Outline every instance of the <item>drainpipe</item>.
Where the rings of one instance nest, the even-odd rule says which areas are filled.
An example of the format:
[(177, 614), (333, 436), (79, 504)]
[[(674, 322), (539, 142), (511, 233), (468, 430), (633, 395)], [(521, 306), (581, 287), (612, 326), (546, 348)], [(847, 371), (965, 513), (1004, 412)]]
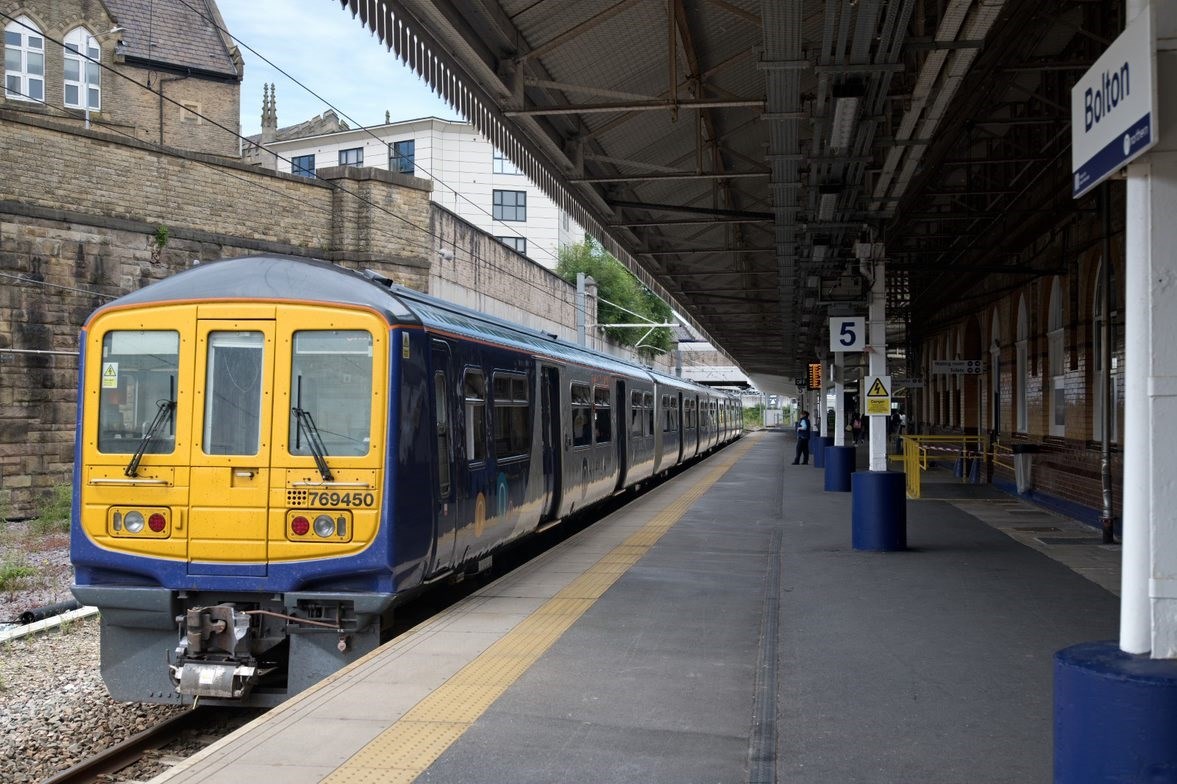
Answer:
[(189, 78), (187, 75), (184, 75), (167, 78), (161, 75), (157, 80), (157, 85), (159, 97), (159, 106), (158, 110), (159, 120), (159, 143), (161, 146), (165, 144), (164, 123), (164, 107), (165, 103), (164, 88), (165, 83), (179, 81)]

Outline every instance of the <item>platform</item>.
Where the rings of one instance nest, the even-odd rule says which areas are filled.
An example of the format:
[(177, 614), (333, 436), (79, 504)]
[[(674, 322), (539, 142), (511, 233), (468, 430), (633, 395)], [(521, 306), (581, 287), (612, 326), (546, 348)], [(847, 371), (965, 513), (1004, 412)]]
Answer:
[(792, 436), (770, 431), (747, 436), (168, 772), (152, 782), (410, 782), (797, 782), (802, 784), (915, 782), (1048, 781), (1051, 773), (1051, 655), (1066, 645), (1116, 636), (1118, 605), (1112, 593), (1068, 566), (1072, 561), (1111, 586), (1115, 581), (1116, 547), (1051, 542), (1085, 537), (1077, 524), (982, 487), (971, 497), (907, 502), (908, 547), (903, 553), (856, 553), (850, 543), (850, 493), (824, 492), (821, 471), (790, 464)]

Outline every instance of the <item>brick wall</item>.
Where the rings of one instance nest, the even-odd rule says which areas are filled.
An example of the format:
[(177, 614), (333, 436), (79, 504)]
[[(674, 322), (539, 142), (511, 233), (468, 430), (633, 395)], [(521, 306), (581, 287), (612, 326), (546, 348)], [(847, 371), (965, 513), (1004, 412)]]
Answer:
[[(1065, 433), (1052, 433), (1050, 415), (1051, 372), (1049, 330), (1050, 293), (1055, 275), (1046, 273), (1034, 280), (993, 275), (983, 283), (995, 292), (988, 302), (978, 295), (979, 310), (961, 315), (920, 341), (925, 375), (935, 359), (983, 359), (985, 388), (989, 390), (989, 348), (995, 340), (999, 347), (1000, 440), (1003, 444), (1034, 443), (1042, 450), (1033, 456), (1033, 481), (1036, 498), (1061, 502), (1059, 508), (1090, 510), (1085, 519), (1094, 520), (1102, 506), (1101, 443), (1094, 439), (1095, 396), (1097, 392), (1093, 306), (1097, 271), (1102, 261), (1101, 221), (1072, 221), (1052, 229), (1047, 238), (1034, 247), (1034, 253), (1061, 259), (1057, 269), (1063, 307), (1062, 373), (1065, 392)], [(945, 376), (928, 376), (930, 395), (921, 408), (924, 433), (992, 432), (990, 420), (980, 418), (972, 381), (963, 380), (963, 419), (958, 418), (948, 391), (962, 389), (961, 383)], [(952, 338), (975, 318), (983, 325), (980, 357), (975, 350), (960, 358), (951, 354)], [(1018, 313), (1021, 301), (1025, 301), (1028, 328), (1026, 373), (1019, 378), (1016, 355)], [(1123, 268), (1122, 203), (1115, 205), (1111, 264), (1117, 271)], [(1115, 315), (1112, 345), (1113, 366), (1122, 370), (1124, 354), (1123, 311)], [(1122, 457), (1117, 443), (1113, 445), (1112, 469), (1114, 514), (1119, 515), (1122, 480)], [(1027, 429), (1017, 429), (1016, 402), (1019, 391), (1024, 389), (1027, 414)], [(998, 466), (994, 476), (1011, 485), (1014, 480), (1012, 468)], [(1117, 273), (1118, 288), (1113, 294), (1113, 302), (1123, 302), (1122, 276)], [(1116, 406), (1114, 416), (1122, 426), (1123, 403)], [(991, 390), (983, 408), (986, 413), (992, 405)], [(1113, 380), (1122, 393), (1122, 383), (1122, 375)], [(994, 316), (1000, 328), (993, 334)]]

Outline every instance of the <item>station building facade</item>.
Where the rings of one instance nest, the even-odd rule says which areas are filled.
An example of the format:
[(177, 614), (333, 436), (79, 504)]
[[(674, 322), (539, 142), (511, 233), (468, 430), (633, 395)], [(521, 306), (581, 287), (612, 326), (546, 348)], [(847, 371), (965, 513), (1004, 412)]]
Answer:
[(381, 125), (351, 128), (331, 111), (289, 128), (278, 128), (272, 92), (263, 98), (262, 133), (251, 137), (243, 152), (245, 160), (285, 173), (312, 176), (321, 168), (339, 166), (370, 167), (432, 180), (431, 199), (532, 261), (551, 270), (557, 266), (560, 247), (585, 241), (585, 231), (467, 122), (430, 117), (394, 122), (390, 120)]
[[(1096, 524), (1104, 508), (1102, 471), (1105, 410), (1110, 413), (1106, 435), (1110, 443), (1113, 515), (1118, 520), (1121, 508), (1124, 361), (1124, 210), (1123, 183), (1104, 183), (1110, 211), (1106, 231), (1095, 196), (1076, 203), (1076, 209), (1022, 250), (1010, 273), (988, 275), (969, 300), (945, 304), (942, 322), (920, 333), (907, 372), (922, 379), (923, 387), (911, 390), (907, 404), (919, 431), (940, 434), (958, 433), (983, 436), (988, 447), (987, 473), (995, 484), (1017, 493), (1014, 452), (1028, 453), (1028, 475), (1022, 476), (1022, 495), (1065, 514)], [(981, 372), (972, 375), (936, 373), (937, 360), (980, 360)]]

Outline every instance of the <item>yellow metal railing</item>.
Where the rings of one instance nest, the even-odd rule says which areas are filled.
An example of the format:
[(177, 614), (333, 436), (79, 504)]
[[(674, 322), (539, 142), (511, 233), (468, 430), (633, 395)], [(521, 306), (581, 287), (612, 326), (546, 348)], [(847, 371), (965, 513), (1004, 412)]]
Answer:
[(922, 490), (921, 485), (922, 473), (933, 463), (939, 461), (970, 459), (982, 459), (985, 455), (985, 444), (982, 436), (968, 435), (936, 436), (903, 436), (903, 452), (902, 457), (906, 479), (907, 498), (920, 499)]

